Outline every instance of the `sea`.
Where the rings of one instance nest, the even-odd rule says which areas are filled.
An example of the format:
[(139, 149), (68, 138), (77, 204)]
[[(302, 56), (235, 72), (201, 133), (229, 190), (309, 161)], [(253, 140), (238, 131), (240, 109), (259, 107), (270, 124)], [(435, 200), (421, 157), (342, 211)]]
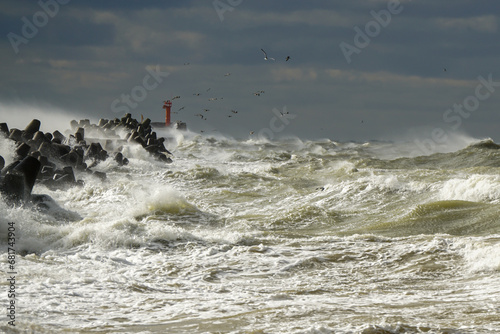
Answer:
[[(317, 334), (344, 333), (378, 334), (385, 333), (500, 333), (500, 147), (490, 139), (465, 138), (451, 147), (420, 151), (413, 141), (337, 142), (331, 139), (307, 140), (294, 137), (268, 139), (251, 136), (238, 139), (218, 133), (198, 133), (170, 130), (166, 145), (173, 155), (171, 164), (156, 160), (139, 146), (124, 146), (121, 151), (130, 163), (122, 167), (109, 158), (92, 169), (107, 173), (105, 182), (89, 173), (76, 172), (83, 185), (54, 189), (37, 183), (32, 193), (49, 195), (51, 199), (43, 208), (28, 205), (12, 207), (0, 199), (0, 233), (1, 261), (0, 303), (3, 310), (0, 325), (1, 333), (304, 333)], [(1, 137), (0, 153), (8, 163), (13, 161), (11, 141)], [(9, 318), (11, 301), (15, 301), (14, 322)], [(8, 297), (13, 287), (15, 298)]]

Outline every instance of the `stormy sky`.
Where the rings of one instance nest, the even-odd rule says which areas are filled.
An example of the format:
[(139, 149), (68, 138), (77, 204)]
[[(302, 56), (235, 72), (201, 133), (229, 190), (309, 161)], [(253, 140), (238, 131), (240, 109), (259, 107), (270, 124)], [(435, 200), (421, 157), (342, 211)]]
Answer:
[[(156, 121), (164, 120), (163, 100), (173, 100), (172, 119), (185, 121), (191, 130), (208, 134), (216, 131), (238, 138), (248, 138), (251, 131), (271, 139), (283, 136), (295, 136), (306, 139), (329, 138), (335, 140), (395, 139), (416, 136), (425, 141), (440, 142), (452, 139), (451, 134), (460, 133), (477, 138), (490, 137), (500, 142), (500, 49), (499, 26), (500, 2), (492, 0), (405, 0), (321, 1), (285, 0), (277, 1), (251, 0), (133, 1), (5, 0), (0, 2), (1, 57), (0, 66), (0, 121), (17, 122), (25, 116), (27, 123), (34, 115), (42, 119), (42, 125), (76, 117), (93, 119), (122, 117), (128, 111), (138, 119), (142, 115)], [(267, 51), (267, 61), (261, 49)]]

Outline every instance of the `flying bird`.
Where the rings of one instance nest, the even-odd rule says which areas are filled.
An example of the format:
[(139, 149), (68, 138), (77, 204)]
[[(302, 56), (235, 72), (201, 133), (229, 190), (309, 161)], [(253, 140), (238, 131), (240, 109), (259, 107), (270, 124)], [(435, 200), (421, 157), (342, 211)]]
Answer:
[(261, 47), (261, 50), (264, 54), (265, 55), (264, 59), (267, 60), (271, 59), (271, 60), (275, 61), (275, 59), (270, 57), (268, 58), (267, 54)]
[(285, 114), (289, 114), (289, 112), (288, 111), (284, 113), (280, 111), (281, 116), (282, 118)]
[(292, 58), (289, 56), (287, 56), (285, 60), (286, 61), (290, 60)]

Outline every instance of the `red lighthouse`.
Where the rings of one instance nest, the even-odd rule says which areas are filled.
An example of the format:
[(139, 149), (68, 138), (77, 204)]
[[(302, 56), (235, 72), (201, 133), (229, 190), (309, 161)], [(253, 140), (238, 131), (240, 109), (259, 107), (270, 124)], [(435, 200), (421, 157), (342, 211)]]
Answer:
[(164, 104), (162, 108), (166, 110), (166, 113), (165, 126), (170, 126), (171, 120), (170, 122), (170, 117), (172, 102), (169, 100), (165, 101), (164, 100)]

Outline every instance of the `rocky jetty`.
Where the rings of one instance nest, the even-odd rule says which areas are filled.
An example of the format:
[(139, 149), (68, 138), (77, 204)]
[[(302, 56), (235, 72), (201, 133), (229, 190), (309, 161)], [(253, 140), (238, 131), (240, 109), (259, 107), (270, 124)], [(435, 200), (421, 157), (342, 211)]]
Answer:
[(10, 202), (14, 204), (33, 201), (32, 190), (36, 182), (40, 182), (51, 188), (57, 188), (84, 184), (76, 176), (80, 173), (89, 173), (105, 180), (106, 174), (92, 169), (105, 159), (114, 159), (119, 166), (127, 165), (129, 161), (121, 152), (124, 145), (140, 145), (156, 159), (166, 163), (172, 163), (171, 154), (165, 147), (165, 138), (159, 136), (152, 130), (150, 118), (139, 122), (128, 113), (123, 117), (110, 120), (101, 118), (97, 124), (92, 124), (89, 120), (71, 121), (71, 130), (65, 131), (66, 135), (57, 130), (51, 133), (40, 131), (41, 122), (35, 119), (30, 122), (24, 130), (14, 128), (9, 130), (7, 123), (0, 123), (0, 134), (15, 142), (15, 158), (13, 162), (5, 166), (5, 159), (0, 155), (0, 193)]

